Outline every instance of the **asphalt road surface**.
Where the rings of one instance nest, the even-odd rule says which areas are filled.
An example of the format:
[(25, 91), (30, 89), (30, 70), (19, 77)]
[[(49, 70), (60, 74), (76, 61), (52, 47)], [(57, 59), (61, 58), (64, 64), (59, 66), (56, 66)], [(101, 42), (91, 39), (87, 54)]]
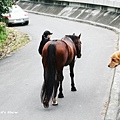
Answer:
[[(115, 51), (117, 36), (115, 33), (109, 30), (77, 22), (69, 21), (61, 19), (44, 16), (37, 15), (33, 14), (29, 14), (31, 20), (29, 26), (16, 26), (16, 28), (29, 34), (32, 38), (31, 42), (17, 51), (11, 55), (0, 61), (0, 120), (100, 120), (103, 118), (106, 104), (111, 83), (113, 71), (107, 67), (108, 63), (110, 59), (110, 55)], [(77, 92), (70, 92), (70, 86), (69, 67), (65, 67), (64, 72), (64, 79), (63, 86), (64, 90), (63, 90), (65, 98), (61, 99), (58, 99), (58, 106), (52, 106), (51, 103), (48, 109), (43, 108), (40, 99), (40, 92), (43, 81), (43, 69), (41, 61), (41, 57), (38, 53), (38, 48), (42, 33), (46, 30), (50, 30), (53, 34), (51, 39), (61, 38), (65, 36), (63, 35), (76, 33), (77, 35), (80, 33), (82, 34), (81, 38), (82, 44), (82, 58), (76, 59), (75, 68), (75, 81), (77, 89)]]

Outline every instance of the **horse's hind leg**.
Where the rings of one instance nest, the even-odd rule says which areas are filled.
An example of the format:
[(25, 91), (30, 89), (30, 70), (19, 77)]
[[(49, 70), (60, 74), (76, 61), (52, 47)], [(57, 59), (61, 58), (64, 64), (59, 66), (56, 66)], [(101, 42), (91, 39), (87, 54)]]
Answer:
[(77, 91), (76, 86), (75, 88), (74, 77), (74, 70), (73, 72), (74, 64), (74, 59), (73, 61), (70, 65), (70, 71), (71, 83), (71, 91)]
[(60, 86), (59, 91), (58, 98), (64, 98), (63, 91), (62, 93), (63, 90), (62, 85), (63, 77), (64, 79), (63, 75), (62, 71), (60, 72), (58, 78), (59, 76)]
[(59, 81), (57, 80), (55, 81), (54, 92), (52, 102), (53, 107), (54, 106), (58, 105), (56, 97), (57, 93), (57, 90), (59, 85)]
[(54, 106), (58, 105), (57, 98), (56, 100), (58, 85), (59, 87), (59, 81), (57, 77), (57, 73), (56, 71), (55, 79), (54, 92), (52, 100), (52, 105)]

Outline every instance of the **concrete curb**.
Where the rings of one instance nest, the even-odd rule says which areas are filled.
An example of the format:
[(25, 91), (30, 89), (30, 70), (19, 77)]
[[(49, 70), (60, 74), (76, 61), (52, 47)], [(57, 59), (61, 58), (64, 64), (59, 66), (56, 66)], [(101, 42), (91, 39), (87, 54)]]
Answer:
[(116, 68), (116, 70), (114, 76), (113, 82), (110, 94), (109, 98), (110, 96), (109, 100), (110, 100), (108, 108), (107, 113), (104, 120), (120, 120), (118, 117), (119, 117), (119, 104), (120, 100), (119, 102), (120, 96), (119, 95), (120, 91), (119, 86), (120, 82), (119, 84), (120, 72), (120, 67)]
[[(106, 109), (108, 111), (105, 113), (104, 120), (120, 120), (120, 94), (119, 96), (120, 92), (119, 86), (120, 84), (120, 80), (119, 82), (120, 74), (120, 67), (119, 67), (115, 69), (113, 74), (111, 87), (110, 88), (108, 97), (109, 101), (108, 99), (108, 105)], [(100, 27), (111, 30), (115, 32), (117, 34), (118, 38), (116, 46), (116, 50), (119, 50), (120, 48), (120, 43), (119, 45), (120, 39), (120, 29), (119, 29), (115, 27), (110, 26), (100, 23), (94, 22), (92, 21), (79, 19), (68, 17), (57, 15), (42, 13), (29, 10), (26, 10), (27, 12), (41, 15), (53, 17), (60, 18), (73, 21), (78, 22), (84, 23)]]

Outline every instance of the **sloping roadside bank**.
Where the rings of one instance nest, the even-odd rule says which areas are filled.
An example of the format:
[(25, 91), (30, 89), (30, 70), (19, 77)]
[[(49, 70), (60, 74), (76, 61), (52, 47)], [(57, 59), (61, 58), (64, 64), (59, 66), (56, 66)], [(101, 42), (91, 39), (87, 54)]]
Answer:
[(9, 27), (6, 28), (8, 36), (6, 40), (0, 44), (0, 59), (2, 59), (9, 55), (10, 56), (13, 52), (17, 50), (21, 47), (26, 45), (30, 40), (30, 36), (29, 38), (28, 34), (22, 32), (22, 31), (12, 28), (7, 28)]
[[(22, 2), (17, 3), (24, 9), (30, 12), (37, 14), (45, 15), (53, 17), (56, 17), (69, 20), (86, 23), (89, 24), (101, 27), (109, 29), (113, 31), (117, 34), (118, 38), (116, 48), (117, 51), (120, 48), (119, 43), (119, 38), (120, 34), (119, 27), (120, 23), (119, 25), (120, 18), (118, 13), (113, 13), (108, 11), (104, 11), (93, 9), (89, 9), (76, 7), (64, 6), (58, 6), (46, 5), (38, 3), (38, 4), (36, 3)], [(120, 118), (119, 114), (120, 114), (119, 108), (120, 102), (120, 92), (119, 88), (120, 68), (118, 67), (114, 73), (112, 79), (112, 83), (109, 92), (108, 100), (107, 111), (105, 115), (104, 120), (119, 120)]]

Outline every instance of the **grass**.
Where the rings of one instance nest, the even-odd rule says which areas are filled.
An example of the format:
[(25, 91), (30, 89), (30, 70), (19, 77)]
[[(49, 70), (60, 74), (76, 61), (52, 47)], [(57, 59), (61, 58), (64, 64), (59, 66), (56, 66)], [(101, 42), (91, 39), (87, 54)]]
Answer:
[(26, 45), (30, 40), (29, 36), (27, 35), (29, 34), (24, 33), (19, 30), (12, 28), (10, 28), (6, 27), (7, 37), (5, 41), (1, 42), (0, 43), (0, 59), (2, 59), (7, 56), (21, 47)]

